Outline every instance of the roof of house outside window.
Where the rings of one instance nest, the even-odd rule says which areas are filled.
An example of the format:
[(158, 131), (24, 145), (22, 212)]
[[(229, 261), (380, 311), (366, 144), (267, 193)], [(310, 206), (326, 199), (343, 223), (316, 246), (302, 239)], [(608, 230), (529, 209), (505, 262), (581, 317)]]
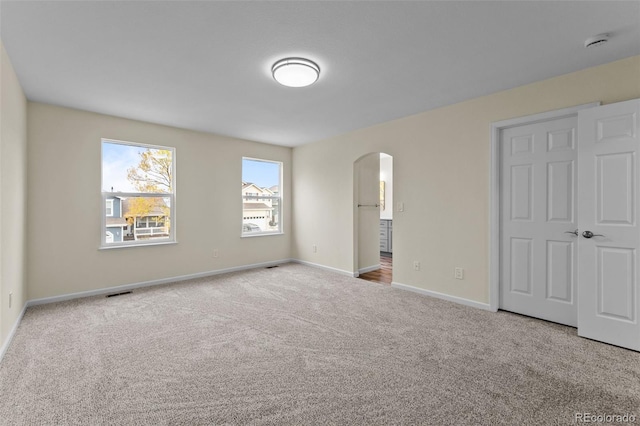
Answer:
[(270, 210), (273, 208), (272, 207), (264, 203), (243, 203), (243, 210)]
[(126, 226), (128, 225), (125, 218), (112, 217), (108, 217), (107, 219), (106, 217), (106, 226), (109, 227), (117, 227)]

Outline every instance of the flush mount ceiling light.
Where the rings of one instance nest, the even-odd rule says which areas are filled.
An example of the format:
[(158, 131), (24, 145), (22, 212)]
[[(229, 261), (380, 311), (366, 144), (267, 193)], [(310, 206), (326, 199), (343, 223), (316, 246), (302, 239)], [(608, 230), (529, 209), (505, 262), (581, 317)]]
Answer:
[(272, 74), (274, 79), (279, 83), (285, 86), (292, 87), (304, 87), (312, 84), (319, 78), (320, 69), (317, 64), (309, 60), (301, 58), (286, 58), (276, 62), (272, 67)]

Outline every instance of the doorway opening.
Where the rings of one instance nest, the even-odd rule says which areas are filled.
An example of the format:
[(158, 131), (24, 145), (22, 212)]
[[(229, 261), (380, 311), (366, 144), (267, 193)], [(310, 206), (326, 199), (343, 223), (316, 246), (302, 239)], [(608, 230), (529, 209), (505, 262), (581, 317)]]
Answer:
[(354, 162), (354, 228), (355, 232), (354, 245), (355, 276), (370, 281), (390, 285), (392, 281), (393, 259), (393, 156), (377, 152), (364, 155)]

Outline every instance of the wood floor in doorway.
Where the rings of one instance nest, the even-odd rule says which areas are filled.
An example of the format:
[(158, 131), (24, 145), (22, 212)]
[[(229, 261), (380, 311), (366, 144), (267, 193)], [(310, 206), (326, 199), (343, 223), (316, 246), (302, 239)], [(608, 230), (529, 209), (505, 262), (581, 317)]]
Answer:
[(380, 259), (380, 263), (381, 267), (380, 269), (365, 273), (360, 275), (359, 278), (369, 281), (390, 285), (392, 281), (392, 255), (389, 253), (381, 253)]

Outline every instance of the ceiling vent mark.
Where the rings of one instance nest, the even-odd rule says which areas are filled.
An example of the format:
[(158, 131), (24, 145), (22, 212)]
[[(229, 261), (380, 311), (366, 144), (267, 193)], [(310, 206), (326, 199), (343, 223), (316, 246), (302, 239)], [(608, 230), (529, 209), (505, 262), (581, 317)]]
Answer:
[(609, 41), (609, 34), (604, 33), (588, 38), (585, 42), (585, 48), (590, 48), (603, 45), (604, 44)]

